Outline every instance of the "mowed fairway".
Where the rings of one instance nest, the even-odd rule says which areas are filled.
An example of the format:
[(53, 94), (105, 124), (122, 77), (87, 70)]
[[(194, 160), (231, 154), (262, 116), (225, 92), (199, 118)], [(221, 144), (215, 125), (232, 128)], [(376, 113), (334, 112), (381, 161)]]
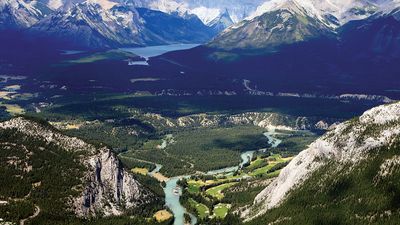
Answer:
[(194, 200), (190, 198), (189, 201), (189, 205), (190, 203), (191, 207), (195, 208), (197, 212), (199, 217), (201, 218), (205, 218), (209, 216), (210, 214), (210, 212), (207, 206), (203, 204), (199, 203)]
[[(283, 158), (279, 155), (278, 154), (271, 156), (267, 159), (268, 161), (268, 165), (256, 169), (249, 173), (249, 175), (254, 177), (255, 176), (267, 174), (272, 168), (278, 164), (283, 163), (290, 161), (293, 157)], [(264, 160), (262, 159), (257, 159), (257, 160), (252, 162), (248, 168), (255, 168), (258, 166), (255, 164), (261, 164), (260, 161)], [(274, 175), (278, 175), (280, 173), (276, 171), (272, 171), (276, 174)]]
[(220, 198), (221, 200), (224, 196), (222, 192), (222, 191), (230, 187), (231, 187), (237, 183), (238, 182), (231, 182), (233, 183), (228, 183), (224, 184), (211, 188), (206, 191), (207, 194), (220, 200)]
[(213, 215), (214, 217), (222, 219), (226, 217), (230, 208), (231, 208), (231, 205), (230, 204), (226, 204), (220, 203), (221, 204), (217, 204), (214, 208), (214, 215)]

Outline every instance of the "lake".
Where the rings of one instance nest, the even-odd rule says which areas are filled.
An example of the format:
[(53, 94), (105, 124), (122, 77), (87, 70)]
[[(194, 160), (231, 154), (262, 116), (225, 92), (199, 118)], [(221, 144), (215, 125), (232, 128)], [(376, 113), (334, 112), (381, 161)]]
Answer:
[(199, 44), (174, 44), (170, 45), (150, 46), (146, 47), (130, 48), (123, 48), (121, 49), (130, 52), (147, 59), (164, 54), (168, 52), (182, 50), (190, 49), (199, 46)]

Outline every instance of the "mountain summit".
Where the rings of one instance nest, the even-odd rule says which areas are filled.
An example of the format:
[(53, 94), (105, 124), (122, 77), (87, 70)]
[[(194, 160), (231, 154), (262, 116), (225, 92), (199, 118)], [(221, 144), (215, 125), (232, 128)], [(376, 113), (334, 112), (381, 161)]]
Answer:
[(359, 1), (350, 0), (346, 1), (342, 1), (336, 0), (332, 1), (306, 0), (302, 1), (298, 0), (272, 0), (266, 2), (259, 6), (255, 12), (240, 23), (230, 27), (223, 32), (212, 41), (210, 46), (218, 48), (229, 49), (237, 48), (242, 49), (250, 48), (254, 49), (261, 48), (273, 48), (280, 45), (290, 44), (330, 35), (336, 33), (339, 28), (351, 21), (362, 20), (378, 14), (386, 14), (397, 8), (399, 4), (394, 1), (369, 1), (365, 0)]

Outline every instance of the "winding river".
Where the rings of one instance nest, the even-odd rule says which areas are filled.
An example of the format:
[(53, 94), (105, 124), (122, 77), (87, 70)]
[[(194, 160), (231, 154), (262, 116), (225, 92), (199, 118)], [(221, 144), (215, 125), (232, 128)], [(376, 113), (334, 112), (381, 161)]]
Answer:
[[(186, 213), (190, 216), (191, 220), (191, 225), (195, 225), (197, 222), (197, 218), (193, 215), (187, 212), (187, 210), (180, 204), (179, 200), (182, 193), (181, 187), (178, 186), (177, 183), (180, 179), (190, 177), (190, 175), (181, 176), (173, 177), (166, 181), (166, 185), (164, 189), (166, 205), (172, 212), (175, 218), (174, 225), (184, 225), (184, 214)], [(262, 151), (266, 149), (259, 149), (261, 150), (246, 151), (241, 154), (241, 163), (237, 166), (224, 168), (224, 169), (210, 171), (206, 174), (213, 175), (233, 172), (237, 170), (242, 166), (250, 161), (254, 153), (258, 151)], [(279, 133), (273, 129), (271, 129), (263, 134), (268, 138), (269, 142), (273, 148), (277, 147), (282, 141), (275, 136)], [(162, 167), (160, 164), (156, 164), (156, 168), (148, 174), (151, 176), (159, 172)]]

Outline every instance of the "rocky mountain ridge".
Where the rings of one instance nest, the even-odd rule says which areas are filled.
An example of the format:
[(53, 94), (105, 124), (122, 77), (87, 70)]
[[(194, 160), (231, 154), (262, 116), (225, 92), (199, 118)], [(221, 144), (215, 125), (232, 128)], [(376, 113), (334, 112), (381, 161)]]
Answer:
[(243, 125), (253, 125), (268, 129), (300, 130), (327, 130), (333, 128), (339, 121), (334, 118), (298, 117), (276, 113), (262, 112), (250, 112), (232, 115), (226, 115), (222, 114), (218, 115), (202, 114), (198, 114), (180, 117), (175, 119), (161, 116), (163, 115), (152, 113), (147, 113), (143, 114), (137, 111), (135, 111), (136, 117), (149, 122), (154, 127), (175, 129), (178, 128), (201, 127), (215, 127), (220, 126)]
[(45, 125), (26, 119), (19, 117), (0, 123), (0, 129), (6, 130), (9, 129), (14, 129), (23, 134), (33, 138), (42, 140), (50, 144), (54, 144), (65, 150), (79, 155), (79, 162), (85, 169), (81, 178), (81, 184), (74, 188), (80, 191), (81, 194), (70, 199), (68, 205), (77, 216), (83, 217), (102, 216), (119, 215), (123, 214), (126, 210), (145, 205), (153, 201), (158, 198), (154, 194), (145, 188), (130, 174), (122, 167), (122, 164), (114, 154), (106, 147), (98, 148), (77, 138), (64, 135), (60, 133), (49, 125)]
[[(368, 111), (358, 118), (340, 124), (323, 136), (311, 144), (308, 149), (304, 150), (289, 163), (282, 171), (276, 180), (275, 180), (260, 193), (255, 198), (253, 206), (243, 211), (242, 215), (247, 221), (255, 218), (274, 208), (279, 207), (288, 197), (292, 191), (298, 188), (320, 168), (327, 165), (331, 162), (335, 162), (337, 170), (345, 166), (350, 166), (350, 169), (378, 152), (370, 152), (380, 147), (391, 146), (400, 134), (400, 102), (387, 105), (379, 106)], [(398, 165), (396, 156), (381, 165), (383, 175), (389, 173), (391, 168)]]
[[(257, 8), (256, 12), (239, 23), (231, 26), (215, 38), (208, 46), (216, 48), (220, 48), (229, 50), (234, 49), (246, 49), (272, 48), (281, 45), (291, 44), (321, 38), (330, 38), (334, 36), (342, 26), (352, 21), (363, 20), (372, 17), (385, 17), (394, 13), (399, 6), (398, 2), (392, 0), (384, 1), (371, 1), (367, 0), (357, 1), (350, 0), (346, 1), (324, 1), (308, 0), (304, 1), (292, 0), (271, 0), (265, 2)], [(283, 37), (282, 41), (279, 37)]]

